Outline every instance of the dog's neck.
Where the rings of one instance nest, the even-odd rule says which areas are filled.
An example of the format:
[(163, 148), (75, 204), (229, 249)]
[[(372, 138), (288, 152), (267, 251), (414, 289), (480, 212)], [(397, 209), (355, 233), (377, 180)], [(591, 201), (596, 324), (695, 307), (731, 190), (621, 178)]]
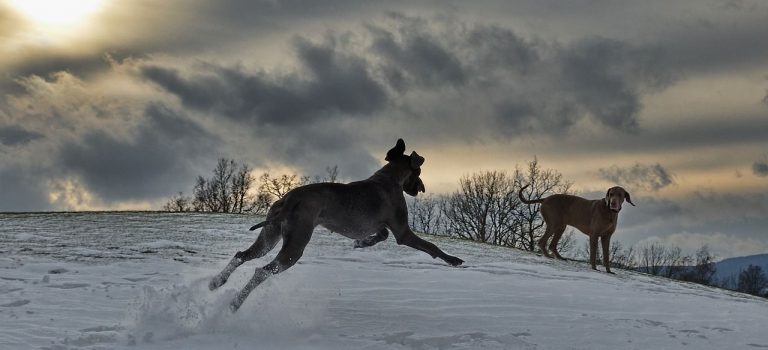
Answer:
[(389, 182), (394, 181), (399, 187), (403, 186), (406, 180), (411, 173), (411, 170), (391, 163), (388, 163), (379, 170), (374, 173), (369, 179), (378, 181), (382, 181)]

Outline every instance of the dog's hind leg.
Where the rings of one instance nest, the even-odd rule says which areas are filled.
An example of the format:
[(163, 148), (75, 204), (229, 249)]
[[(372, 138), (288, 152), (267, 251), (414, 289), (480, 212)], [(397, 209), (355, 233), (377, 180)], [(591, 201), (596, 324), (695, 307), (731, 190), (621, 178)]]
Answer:
[(547, 247), (547, 243), (550, 238), (554, 235), (555, 229), (553, 225), (546, 223), (545, 234), (538, 240), (537, 244), (542, 254), (548, 258), (552, 258), (548, 251)]
[(555, 258), (562, 260), (567, 260), (561, 256), (557, 250), (558, 244), (566, 228), (567, 227), (563, 225), (554, 229), (554, 233), (549, 245), (549, 250)]
[(354, 248), (363, 248), (372, 246), (387, 239), (389, 232), (386, 228), (383, 228), (378, 232), (361, 240), (354, 240)]
[(249, 248), (244, 251), (238, 251), (223, 270), (209, 282), (209, 289), (214, 290), (218, 288), (226, 282), (233, 271), (242, 264), (252, 259), (259, 258), (263, 256), (273, 249), (281, 237), (281, 230), (279, 224), (268, 223), (263, 229), (257, 239)]
[(277, 274), (293, 266), (300, 258), (311, 237), (314, 226), (310, 220), (305, 220), (295, 225), (290, 225), (284, 229), (283, 235), (283, 244), (279, 252), (273, 261), (261, 268), (257, 269), (253, 276), (245, 286), (229, 305), (232, 312), (236, 312), (251, 292), (259, 285), (266, 280), (269, 276)]

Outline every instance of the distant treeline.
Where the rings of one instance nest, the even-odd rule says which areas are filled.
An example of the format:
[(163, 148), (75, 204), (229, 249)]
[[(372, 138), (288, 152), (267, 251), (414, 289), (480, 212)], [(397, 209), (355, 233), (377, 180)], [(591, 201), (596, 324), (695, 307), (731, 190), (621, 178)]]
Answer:
[[(519, 201), (518, 192), (523, 185), (530, 185), (522, 192), (527, 198), (538, 199), (557, 193), (574, 193), (572, 181), (564, 179), (561, 173), (553, 169), (542, 169), (536, 158), (521, 166), (516, 166), (513, 172), (494, 170), (481, 171), (463, 176), (459, 179), (457, 190), (448, 194), (408, 197), (410, 224), (413, 230), (429, 234), (449, 236), (491, 244), (533, 251), (537, 249), (536, 243), (546, 230), (540, 214), (540, 204), (528, 205)], [(198, 176), (190, 198), (181, 193), (171, 198), (162, 208), (167, 211), (178, 212), (188, 211), (232, 213), (249, 213), (265, 215), (271, 204), (292, 189), (310, 183), (338, 181), (339, 175), (337, 166), (326, 167), (326, 175), (309, 177), (296, 174), (273, 174), (268, 171), (255, 178), (249, 166), (226, 159), (220, 159), (209, 178)], [(755, 295), (765, 295), (768, 279), (759, 266), (751, 266), (740, 274), (737, 280), (718, 281), (714, 279), (716, 257), (705, 244), (692, 256), (684, 255), (679, 247), (666, 246), (656, 242), (636, 247), (625, 247), (619, 242), (614, 241), (611, 246), (609, 259), (613, 267), (633, 270), (680, 280), (738, 290)], [(585, 260), (590, 255), (587, 241), (581, 248), (576, 246), (574, 230), (570, 229), (559, 242), (558, 251), (572, 258)]]
[(264, 216), (272, 203), (283, 196), (292, 189), (306, 184), (320, 182), (336, 182), (338, 178), (338, 166), (326, 167), (326, 175), (313, 177), (294, 174), (273, 174), (268, 171), (256, 177), (252, 174), (253, 170), (246, 164), (239, 165), (236, 161), (222, 158), (218, 162), (209, 178), (198, 176), (190, 198), (182, 193), (172, 197), (163, 205), (163, 210), (171, 212), (204, 212), (227, 213), (251, 213)]

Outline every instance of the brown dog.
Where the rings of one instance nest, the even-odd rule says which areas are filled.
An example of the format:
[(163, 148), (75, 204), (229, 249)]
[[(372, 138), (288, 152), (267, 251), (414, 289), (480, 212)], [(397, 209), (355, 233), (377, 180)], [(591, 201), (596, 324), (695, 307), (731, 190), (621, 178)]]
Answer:
[(529, 186), (527, 185), (520, 189), (518, 194), (521, 201), (527, 204), (541, 203), (541, 213), (546, 225), (545, 234), (538, 240), (538, 245), (542, 253), (548, 257), (552, 258), (547, 249), (547, 241), (552, 238), (548, 248), (556, 258), (565, 260), (557, 251), (557, 245), (563, 234), (567, 225), (573, 226), (590, 237), (590, 261), (592, 269), (596, 269), (596, 256), (598, 239), (599, 237), (602, 245), (603, 264), (607, 272), (610, 273), (609, 252), (610, 239), (616, 228), (618, 215), (624, 201), (634, 206), (628, 192), (621, 187), (613, 187), (608, 190), (604, 199), (588, 200), (577, 196), (562, 194), (556, 194), (545, 198), (534, 200), (524, 199), (522, 191)]

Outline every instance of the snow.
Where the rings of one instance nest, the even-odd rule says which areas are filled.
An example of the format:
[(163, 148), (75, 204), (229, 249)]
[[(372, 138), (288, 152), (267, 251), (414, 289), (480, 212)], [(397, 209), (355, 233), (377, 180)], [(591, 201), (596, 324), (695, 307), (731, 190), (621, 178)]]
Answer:
[(398, 245), (391, 239), (367, 249), (352, 249), (352, 241), (318, 228), (298, 265), (268, 280), (254, 291), (236, 314), (230, 313), (227, 305), (257, 267), (267, 264), (274, 253), (241, 266), (223, 287), (213, 293), (207, 289), (208, 280), (224, 267), (233, 253), (250, 245), (257, 235), (246, 230), (259, 218), (231, 215), (125, 213), (79, 213), (75, 214), (0, 214), (0, 349), (512, 349), (749, 349), (767, 347), (768, 304), (765, 300), (737, 293), (619, 270), (615, 276), (593, 271), (584, 263), (555, 261), (521, 251), (438, 237), (425, 237), (449, 253), (466, 260), (464, 268), (453, 268), (418, 251)]

